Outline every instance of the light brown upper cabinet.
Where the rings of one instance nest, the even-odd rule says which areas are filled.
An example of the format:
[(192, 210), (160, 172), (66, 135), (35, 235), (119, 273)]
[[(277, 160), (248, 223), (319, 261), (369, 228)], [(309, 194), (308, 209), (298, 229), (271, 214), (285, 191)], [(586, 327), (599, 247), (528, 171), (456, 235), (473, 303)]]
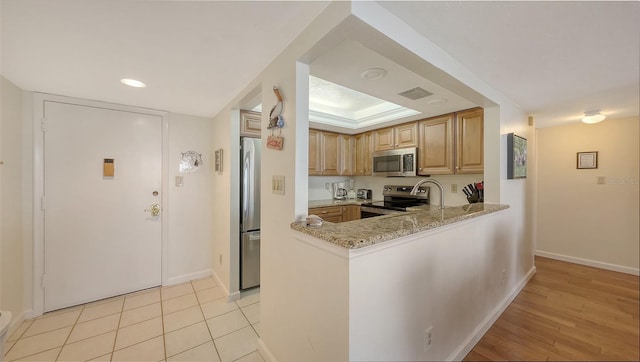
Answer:
[(431, 175), (454, 174), (453, 160), (454, 142), (453, 134), (454, 122), (454, 114), (449, 114), (443, 116), (427, 119), (419, 122), (419, 134), (420, 140), (418, 150), (418, 173), (421, 175)]
[(390, 127), (376, 130), (373, 131), (374, 145), (374, 150), (377, 151), (393, 149), (397, 148), (416, 147), (418, 142), (418, 126), (417, 122), (412, 122), (410, 123), (402, 124), (394, 127)]
[(341, 159), (342, 155), (341, 148), (341, 139), (343, 135), (331, 132), (326, 132), (313, 129), (309, 129), (309, 156), (308, 175), (324, 175), (335, 176), (340, 175)]
[(241, 136), (260, 138), (261, 136), (261, 113), (251, 111), (241, 110), (240, 113), (241, 127), (240, 132)]
[(373, 143), (373, 139), (372, 132), (367, 132), (363, 133), (354, 135), (355, 151), (355, 156), (354, 175), (372, 175), (372, 163)]
[(355, 141), (354, 136), (351, 135), (339, 134), (338, 138), (339, 150), (339, 165), (338, 169), (340, 175), (349, 176), (354, 174), (355, 162)]
[(309, 150), (308, 171), (308, 175), (321, 175), (322, 170), (321, 157), (321, 131), (309, 129), (309, 137), (308, 146)]
[(484, 172), (483, 132), (484, 126), (482, 109), (477, 108), (469, 110), (422, 120), (419, 124), (419, 132), (420, 140), (418, 148), (419, 155), (418, 160), (418, 175), (464, 174), (476, 174)]
[(339, 141), (339, 134), (328, 132), (321, 132), (321, 160), (322, 168), (321, 175), (331, 175), (336, 176), (340, 174), (339, 169), (340, 152)]
[(471, 110), (456, 113), (456, 173), (461, 174), (475, 174), (484, 172), (484, 146), (483, 142), (484, 138), (484, 122), (482, 109), (473, 109)]

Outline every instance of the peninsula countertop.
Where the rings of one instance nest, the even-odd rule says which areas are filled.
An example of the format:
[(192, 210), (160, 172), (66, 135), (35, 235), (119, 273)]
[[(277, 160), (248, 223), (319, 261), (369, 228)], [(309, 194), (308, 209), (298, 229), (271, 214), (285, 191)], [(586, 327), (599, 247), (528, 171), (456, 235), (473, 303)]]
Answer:
[(307, 226), (305, 221), (291, 223), (291, 228), (318, 238), (349, 249), (355, 249), (373, 245), (390, 240), (473, 218), (507, 209), (509, 205), (477, 203), (462, 206), (448, 207), (440, 211), (436, 205), (430, 205), (408, 208), (406, 213), (382, 216), (339, 223), (324, 222), (319, 226)]

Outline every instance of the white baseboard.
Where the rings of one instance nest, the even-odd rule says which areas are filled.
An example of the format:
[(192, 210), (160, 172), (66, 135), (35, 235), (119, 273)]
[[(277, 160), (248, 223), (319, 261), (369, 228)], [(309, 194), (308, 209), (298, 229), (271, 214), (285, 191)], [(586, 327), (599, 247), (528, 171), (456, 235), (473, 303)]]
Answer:
[(227, 302), (232, 302), (240, 299), (241, 297), (241, 292), (239, 291), (231, 293), (227, 296)]
[(536, 271), (536, 267), (534, 265), (529, 271), (502, 301), (501, 303), (494, 308), (491, 312), (474, 330), (467, 338), (446, 360), (449, 361), (462, 361), (466, 356), (490, 328), (516, 297), (519, 293), (526, 285)]
[(240, 298), (240, 292), (238, 291), (239, 292), (230, 293), (229, 289), (228, 289), (214, 270), (213, 273), (213, 277), (215, 280), (217, 284), (222, 291), (227, 300), (227, 302), (231, 302), (236, 300)]
[(277, 360), (274, 356), (261, 338), (259, 338), (258, 341), (258, 351), (262, 356), (265, 360), (267, 362), (277, 362)]
[(36, 314), (33, 309), (29, 309), (24, 311), (24, 319), (26, 320), (30, 319), (35, 318), (41, 315)]
[(552, 259), (559, 260), (582, 265), (624, 273), (639, 276), (640, 274), (640, 269), (602, 262), (588, 259), (584, 259), (565, 255), (546, 252), (544, 251), (536, 250), (535, 255)]
[[(13, 316), (6, 334), (6, 339), (7, 339), (12, 336), (14, 332), (15, 332), (25, 319), (25, 313), (24, 312)], [(0, 358), (1, 361), (3, 359), (1, 358)]]
[(192, 273), (171, 277), (167, 279), (167, 286), (178, 284), (186, 282), (193, 280), (200, 279), (212, 276), (214, 270), (210, 269), (206, 269), (204, 270)]

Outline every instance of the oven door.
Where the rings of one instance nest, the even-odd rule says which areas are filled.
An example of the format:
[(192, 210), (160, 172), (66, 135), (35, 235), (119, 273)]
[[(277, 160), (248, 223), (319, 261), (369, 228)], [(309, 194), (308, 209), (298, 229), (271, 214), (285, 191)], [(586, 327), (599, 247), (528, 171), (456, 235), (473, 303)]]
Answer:
[(382, 208), (365, 206), (361, 206), (360, 208), (361, 214), (361, 219), (380, 216), (398, 214), (402, 214), (405, 212), (400, 211), (384, 209)]

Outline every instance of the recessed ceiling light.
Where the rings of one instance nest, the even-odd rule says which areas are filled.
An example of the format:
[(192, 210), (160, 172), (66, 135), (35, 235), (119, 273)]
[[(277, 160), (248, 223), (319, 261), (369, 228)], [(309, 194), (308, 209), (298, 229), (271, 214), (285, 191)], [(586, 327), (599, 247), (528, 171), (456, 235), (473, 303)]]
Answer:
[(607, 117), (599, 112), (602, 112), (599, 110), (593, 110), (595, 111), (591, 111), (585, 112), (585, 116), (581, 119), (583, 123), (592, 124), (597, 123), (602, 121)]
[(140, 88), (146, 87), (146, 83), (145, 85), (143, 82), (133, 79), (129, 79), (125, 78), (120, 80), (123, 84), (133, 87)]
[(367, 80), (378, 80), (384, 77), (387, 73), (386, 69), (380, 68), (372, 68), (364, 71), (360, 74), (360, 78)]
[(426, 102), (428, 103), (426, 104), (431, 105), (438, 105), (447, 103), (447, 100), (445, 99), (432, 99)]

